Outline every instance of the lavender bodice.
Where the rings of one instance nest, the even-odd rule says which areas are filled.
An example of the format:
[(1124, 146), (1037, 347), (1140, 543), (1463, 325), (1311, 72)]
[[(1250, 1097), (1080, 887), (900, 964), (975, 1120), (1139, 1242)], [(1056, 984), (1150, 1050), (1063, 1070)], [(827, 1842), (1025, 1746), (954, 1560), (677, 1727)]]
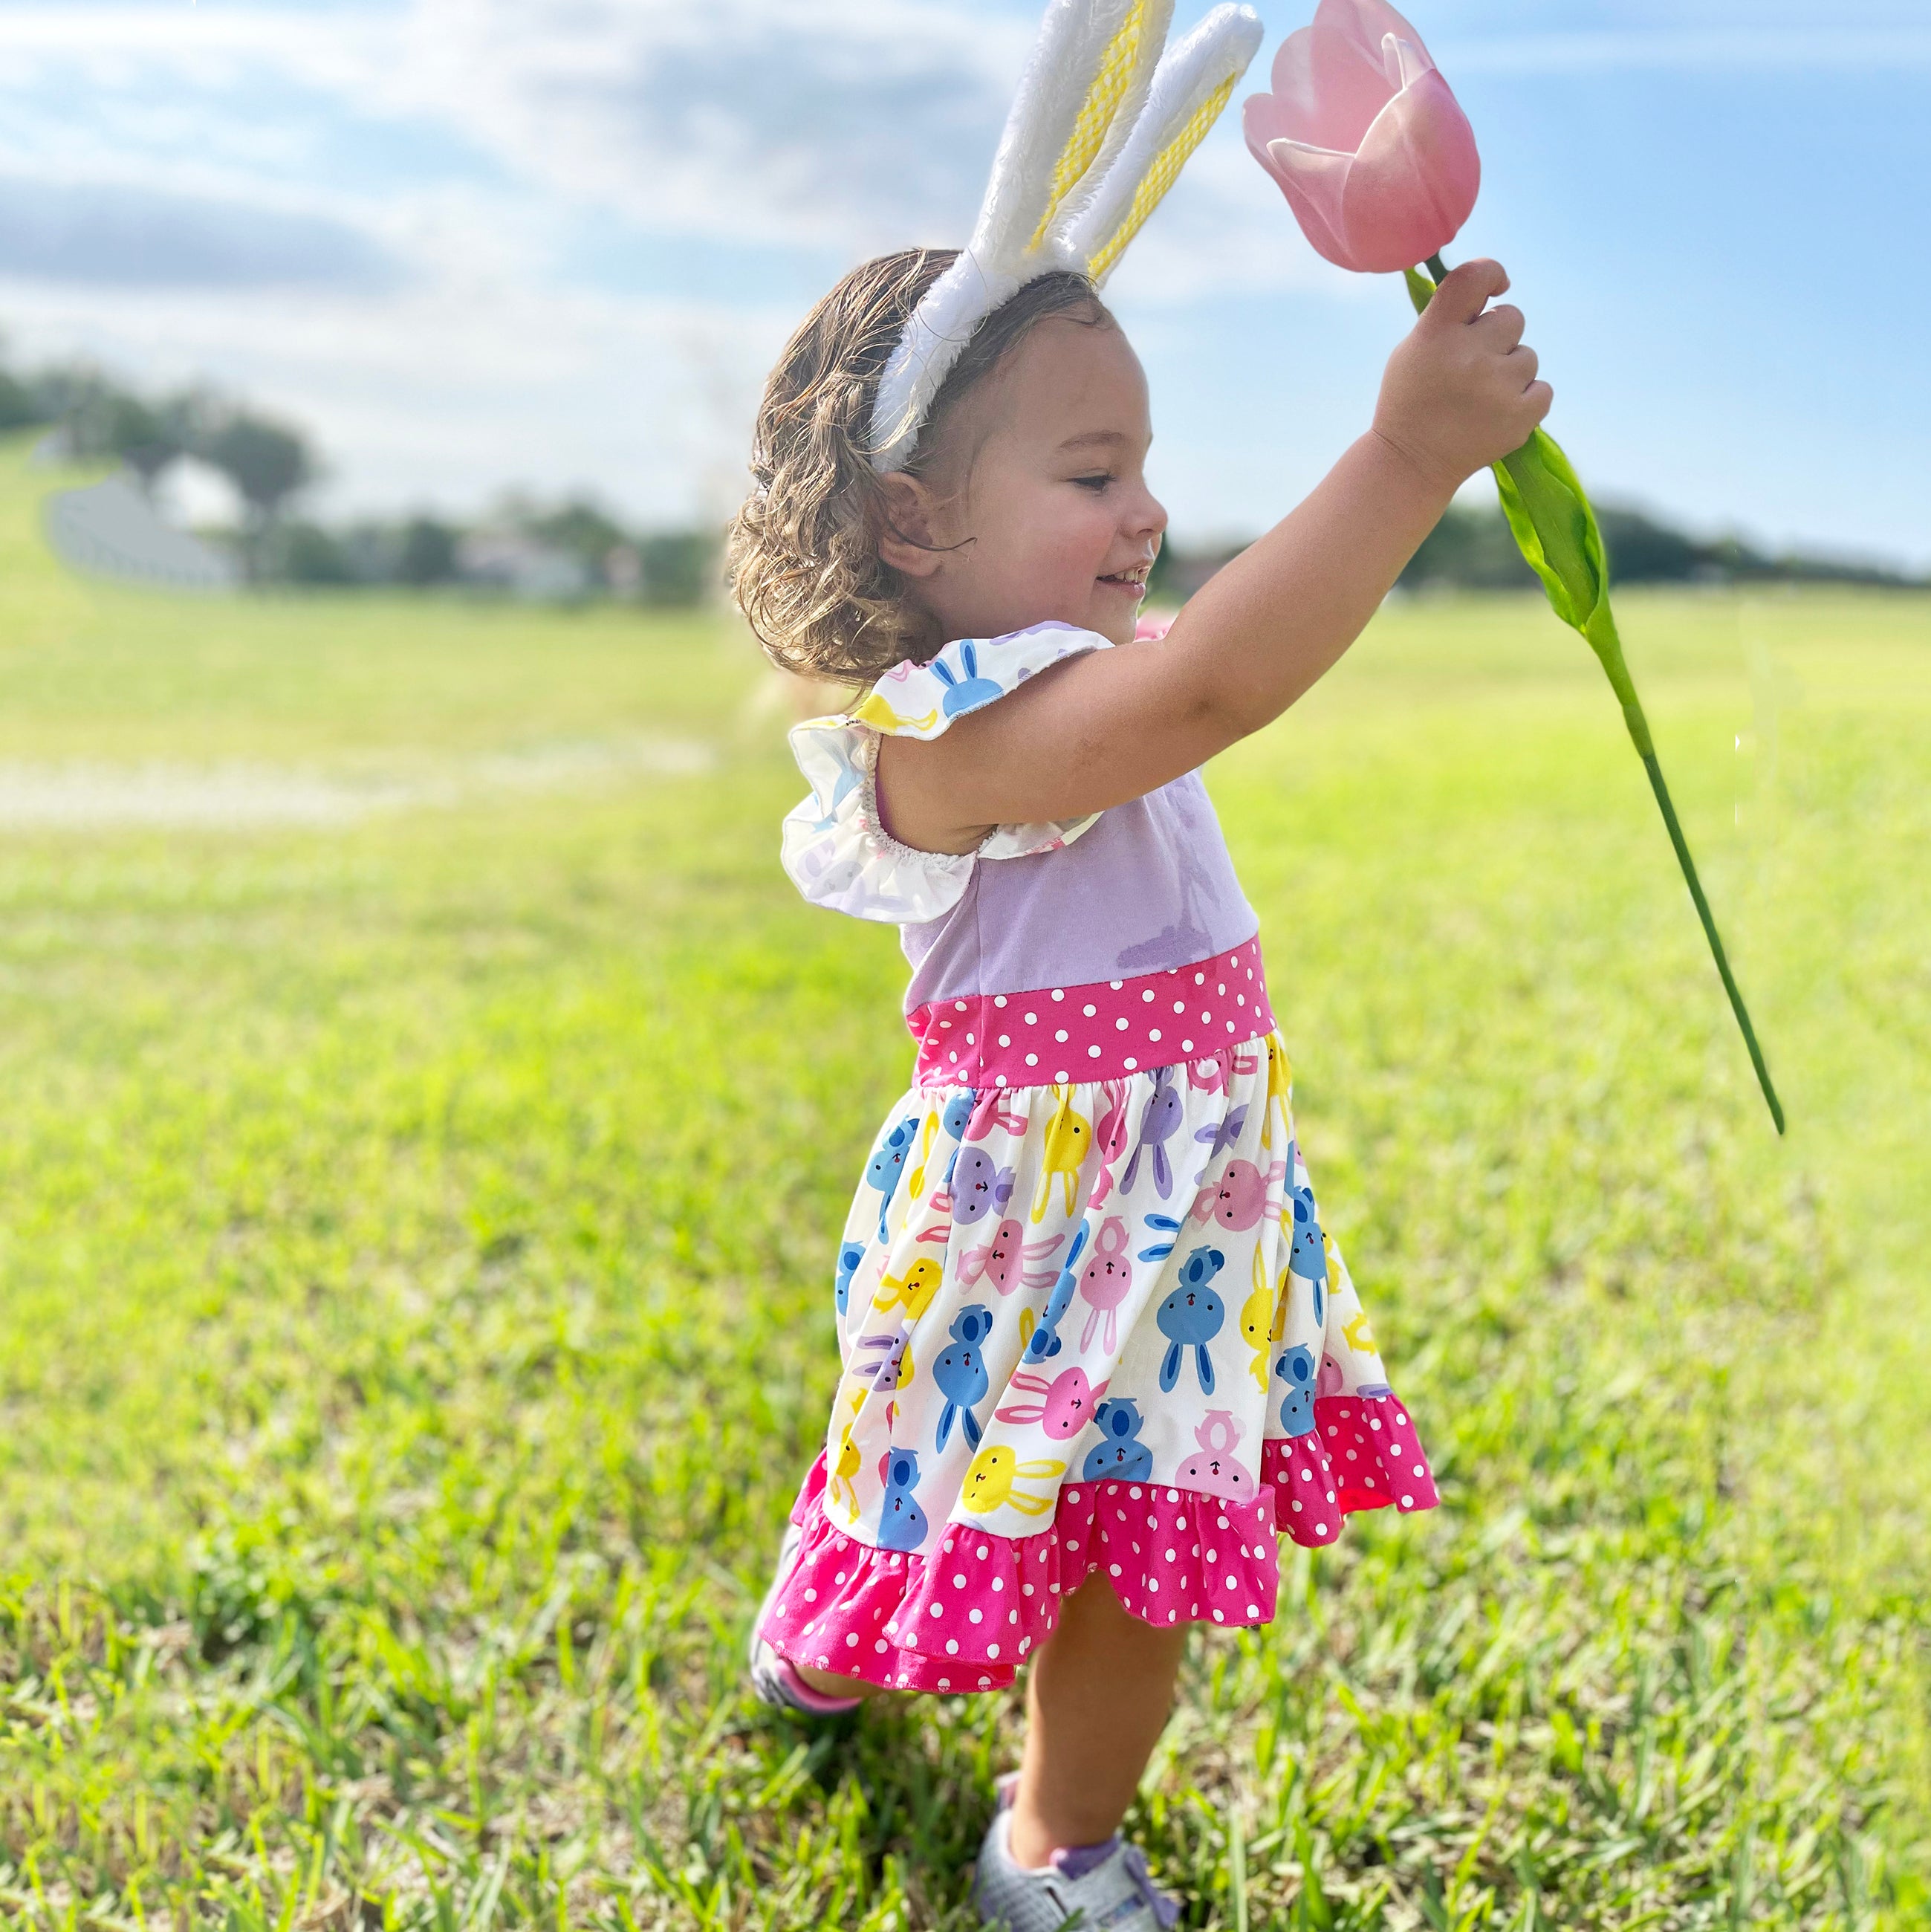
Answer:
[(784, 821), (784, 864), (808, 899), (859, 917), (897, 922), (913, 972), (907, 1012), (933, 1000), (1108, 981), (1169, 970), (1240, 946), (1254, 937), (1258, 923), (1240, 890), (1212, 806), (1198, 771), (1132, 801), (1073, 820), (1000, 826), (973, 853), (928, 854), (898, 843), (883, 827), (875, 790), (877, 743), (884, 734), (934, 738), (960, 716), (1003, 698), (1032, 676), (1073, 657), (1116, 647), (1103, 635), (1051, 622), (1003, 638), (951, 642), (927, 664), (898, 665), (850, 714), (811, 721), (792, 731), (791, 746), (812, 790)]
[(934, 920), (901, 925), (901, 944), (913, 970), (905, 1003), (908, 1013), (934, 1000), (1135, 976), (1186, 964), (1240, 946), (1255, 935), (1258, 922), (1241, 890), (1205, 786), (1197, 771), (1140, 798), (1106, 810), (1073, 842), (1044, 852), (976, 866), (958, 902)]

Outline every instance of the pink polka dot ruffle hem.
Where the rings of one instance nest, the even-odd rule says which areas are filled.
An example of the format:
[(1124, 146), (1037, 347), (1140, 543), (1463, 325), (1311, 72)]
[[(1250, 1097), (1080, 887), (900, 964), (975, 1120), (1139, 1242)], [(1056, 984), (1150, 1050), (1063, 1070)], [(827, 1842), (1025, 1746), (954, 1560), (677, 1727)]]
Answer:
[(1320, 1548), (1338, 1540), (1345, 1514), (1393, 1506), (1404, 1512), (1435, 1508), (1440, 1501), (1432, 1472), (1405, 1406), (1392, 1395), (1318, 1397), (1314, 1403), (1315, 1429), (1303, 1436), (1265, 1440), (1263, 1447), (1261, 1483), (1272, 1490), (1279, 1528), (1299, 1544)]
[(1147, 1623), (1255, 1625), (1273, 1620), (1278, 1582), (1277, 1528), (1310, 1547), (1335, 1541), (1345, 1513), (1365, 1508), (1432, 1508), (1438, 1499), (1406, 1411), (1391, 1396), (1318, 1398), (1313, 1432), (1265, 1443), (1260, 1494), (1243, 1501), (1165, 1485), (1117, 1481), (1070, 1483), (1062, 1489), (1051, 1528), (1018, 1540), (949, 1523), (929, 1555), (892, 1551), (864, 1542), (829, 1520), (823, 1508), (824, 1460), (814, 1464), (792, 1514), (805, 1532), (799, 1558), (761, 1627), (764, 1638), (792, 1662), (841, 1672), (888, 1688), (942, 1693), (1003, 1688), (1056, 1625), (1060, 1602), (1098, 1568), (1107, 1574), (1123, 1607)]

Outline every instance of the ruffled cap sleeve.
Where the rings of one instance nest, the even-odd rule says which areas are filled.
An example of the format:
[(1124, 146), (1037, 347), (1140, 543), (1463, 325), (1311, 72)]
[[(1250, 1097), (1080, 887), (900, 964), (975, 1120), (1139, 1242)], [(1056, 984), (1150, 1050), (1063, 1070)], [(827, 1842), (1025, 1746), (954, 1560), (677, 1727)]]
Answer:
[(1066, 821), (998, 826), (973, 853), (930, 854), (900, 844), (884, 831), (876, 805), (875, 772), (878, 743), (885, 735), (934, 739), (958, 718), (995, 702), (1050, 665), (1112, 646), (1105, 637), (1070, 626), (1048, 623), (1000, 638), (951, 642), (927, 664), (896, 666), (850, 713), (803, 722), (789, 734), (793, 754), (811, 791), (784, 819), (781, 856), (787, 873), (811, 902), (870, 920), (919, 925), (940, 916), (958, 902), (979, 861), (1028, 856), (1069, 844), (1096, 821), (1098, 813)]

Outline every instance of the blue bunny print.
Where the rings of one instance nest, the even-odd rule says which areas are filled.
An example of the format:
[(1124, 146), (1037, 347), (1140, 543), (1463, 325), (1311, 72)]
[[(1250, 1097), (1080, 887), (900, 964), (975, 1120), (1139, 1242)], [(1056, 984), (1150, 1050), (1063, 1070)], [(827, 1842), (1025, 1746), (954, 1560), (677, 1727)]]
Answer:
[(1060, 1274), (1051, 1292), (1037, 1327), (1031, 1333), (1024, 1351), (1023, 1360), (1028, 1364), (1042, 1363), (1061, 1352), (1062, 1342), (1057, 1330), (1071, 1304), (1078, 1279), (1078, 1262), (1090, 1239), (1090, 1227), (1084, 1222), (1075, 1235)]
[(1144, 1232), (1156, 1238), (1149, 1246), (1138, 1252), (1138, 1260), (1147, 1262), (1164, 1259), (1172, 1253), (1183, 1223), (1179, 1219), (1161, 1214), (1148, 1214), (1144, 1219)]
[(1180, 1270), (1180, 1286), (1161, 1303), (1156, 1318), (1160, 1331), (1170, 1339), (1159, 1378), (1162, 1392), (1172, 1393), (1179, 1378), (1186, 1349), (1192, 1348), (1201, 1393), (1211, 1395), (1216, 1384), (1208, 1344), (1221, 1330), (1225, 1317), (1225, 1303), (1209, 1285), (1225, 1265), (1225, 1256), (1218, 1250), (1203, 1246), (1192, 1251)]
[(1137, 1439), (1144, 1423), (1135, 1404), (1130, 1400), (1108, 1398), (1100, 1402), (1094, 1413), (1093, 1421), (1102, 1432), (1103, 1439), (1089, 1451), (1081, 1470), (1083, 1480), (1108, 1480), (1150, 1482), (1153, 1471), (1151, 1448)]
[(955, 717), (997, 700), (1004, 694), (1004, 688), (993, 680), (979, 676), (976, 644), (967, 640), (960, 646), (959, 658), (966, 676), (960, 680), (942, 658), (934, 660), (931, 667), (940, 682), (946, 687), (940, 700), (941, 710), (948, 717)]
[(1319, 1324), (1325, 1320), (1325, 1289), (1327, 1271), (1324, 1236), (1318, 1222), (1312, 1186), (1294, 1186), (1291, 1190), (1294, 1229), (1289, 1264), (1291, 1274), (1312, 1284), (1315, 1321)]
[(919, 1116), (910, 1114), (893, 1126), (871, 1157), (865, 1172), (865, 1184), (881, 1191), (882, 1196), (880, 1209), (879, 1238), (882, 1243), (889, 1239), (886, 1215), (896, 1190), (916, 1136)]
[(952, 1345), (937, 1354), (933, 1366), (934, 1380), (946, 1399), (937, 1426), (936, 1448), (943, 1452), (956, 1420), (969, 1447), (977, 1449), (983, 1432), (973, 1410), (989, 1392), (989, 1377), (979, 1346), (991, 1331), (994, 1322), (990, 1309), (976, 1303), (964, 1307), (951, 1324)]
[(1307, 1347), (1297, 1346), (1284, 1352), (1275, 1365), (1275, 1374), (1288, 1384), (1288, 1392), (1280, 1406), (1280, 1416), (1284, 1430), (1291, 1438), (1312, 1434), (1315, 1426), (1312, 1406), (1318, 1367), (1313, 1352)]
[(884, 1459), (883, 1477), (885, 1490), (878, 1542), (883, 1548), (904, 1552), (916, 1552), (925, 1540), (928, 1530), (928, 1518), (913, 1495), (920, 1478), (916, 1454), (912, 1450), (894, 1448)]
[(839, 1250), (835, 1285), (835, 1304), (838, 1315), (841, 1319), (847, 1312), (850, 1288), (857, 1269), (863, 1261), (866, 1250), (863, 1244), (848, 1241), (842, 1244)]

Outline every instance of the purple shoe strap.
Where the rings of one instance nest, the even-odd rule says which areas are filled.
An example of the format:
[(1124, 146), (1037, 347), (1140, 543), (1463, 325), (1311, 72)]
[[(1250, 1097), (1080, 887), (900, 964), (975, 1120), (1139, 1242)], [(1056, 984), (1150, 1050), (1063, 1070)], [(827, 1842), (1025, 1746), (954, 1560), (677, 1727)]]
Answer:
[(781, 1656), (776, 1657), (775, 1668), (788, 1693), (805, 1712), (820, 1715), (844, 1714), (856, 1708), (862, 1700), (857, 1697), (841, 1698), (817, 1690), (807, 1682), (790, 1660)]
[(1090, 1846), (1055, 1849), (1049, 1860), (1052, 1868), (1072, 1881), (1083, 1878), (1113, 1856), (1121, 1844), (1117, 1833), (1102, 1843)]

